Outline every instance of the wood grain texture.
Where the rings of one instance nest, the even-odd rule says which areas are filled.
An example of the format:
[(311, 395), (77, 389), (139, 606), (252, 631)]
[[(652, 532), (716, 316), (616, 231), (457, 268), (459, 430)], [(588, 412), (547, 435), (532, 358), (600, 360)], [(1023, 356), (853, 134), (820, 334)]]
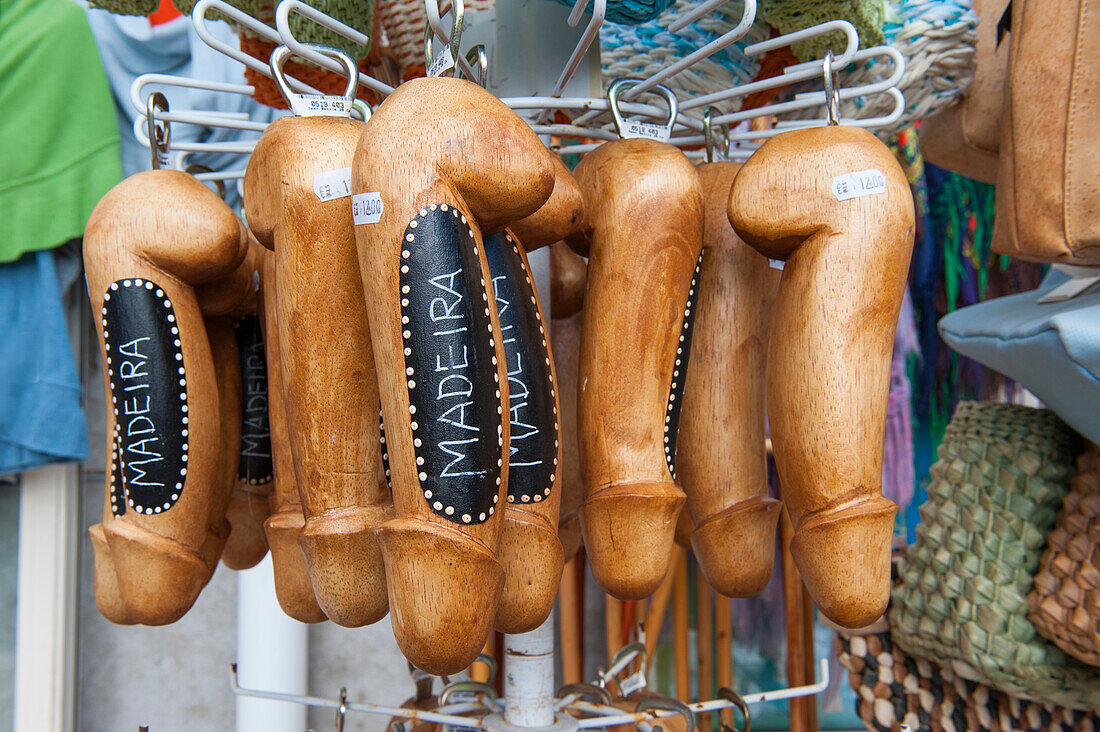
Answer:
[(617, 140), (589, 153), (574, 172), (585, 200), (585, 219), (580, 233), (569, 238), (572, 246), (590, 251), (581, 340), (578, 407), (580, 455), (587, 499), (580, 510), (585, 546), (596, 580), (604, 589), (623, 599), (642, 599), (654, 593), (667, 571), (676, 522), (685, 497), (674, 478), (671, 459), (675, 445), (677, 403), (675, 390), (683, 381), (673, 373), (686, 365), (682, 327), (702, 239), (702, 190), (697, 171), (680, 151), (670, 145), (644, 140)]
[[(731, 191), (727, 215), (740, 237), (767, 257), (786, 261), (775, 309), (768, 356), (767, 403), (771, 435), (782, 488), (781, 496), (795, 526), (791, 552), (815, 603), (830, 619), (846, 627), (860, 627), (875, 621), (886, 608), (890, 587), (889, 557), (896, 505), (881, 495), (884, 436), (891, 352), (912, 251), (915, 212), (909, 184), (889, 149), (868, 132), (859, 128), (829, 127), (786, 132), (767, 141), (740, 170)], [(882, 191), (839, 201), (833, 190), (836, 177), (868, 169), (880, 172)]]
[[(495, 232), (537, 211), (552, 194), (554, 178), (551, 156), (527, 125), (490, 93), (464, 80), (432, 77), (404, 83), (381, 104), (365, 127), (353, 161), (353, 191), (379, 194), (383, 208), (377, 223), (355, 226), (375, 358), (384, 415), (396, 518), (376, 529), (388, 576), (391, 619), (400, 650), (419, 668), (432, 673), (455, 673), (471, 664), (483, 646), (497, 609), (504, 578), (496, 553), (500, 544), (502, 512), (490, 510), (507, 497), (508, 396), (505, 356), (495, 302), (486, 284), (491, 277), (483, 251), (482, 232)], [(437, 492), (453, 493), (452, 482), (418, 469), (417, 458), (441, 448), (438, 444), (418, 445), (414, 426), (420, 418), (412, 412), (411, 379), (422, 389), (436, 389), (433, 374), (408, 375), (404, 359), (424, 357), (405, 344), (411, 326), (427, 330), (431, 323), (402, 323), (403, 308), (428, 308), (430, 293), (400, 291), (405, 260), (441, 261), (448, 255), (432, 240), (451, 227), (463, 254), (471, 244), (477, 267), (457, 269), (449, 283), (461, 287), (463, 322), (481, 322), (477, 301), (482, 300), (489, 319), (486, 327), (497, 389), (486, 383), (471, 383), (471, 414), (481, 414), (495, 404), (499, 422), (495, 447), (492, 435), (483, 436), (477, 450), (499, 455), (495, 465), (478, 463), (462, 481), (467, 484), (497, 473), (502, 478), (482, 514), (447, 515)], [(477, 333), (455, 334), (477, 368), (487, 356)], [(488, 497), (479, 493), (461, 499), (478, 502)], [(457, 365), (453, 349), (443, 362)], [(424, 428), (443, 429), (434, 422)]]
[(362, 280), (359, 275), (349, 196), (322, 201), (314, 190), (315, 175), (350, 167), (363, 124), (344, 117), (280, 118), (265, 131), (251, 157), (244, 181), (247, 219), (259, 241), (274, 248), (278, 276), (276, 302), (281, 353), (280, 365), (291, 447), (305, 521), (299, 540), (319, 606), (331, 620), (349, 628), (378, 622), (388, 611), (385, 570), (373, 529), (392, 516), (391, 500), (383, 471), (379, 424), (380, 406)]
[[(564, 551), (558, 535), (560, 506), (562, 499), (562, 438), (559, 382), (556, 377), (549, 322), (545, 316), (522, 241), (515, 239), (519, 245), (511, 253), (525, 274), (524, 280), (510, 283), (517, 293), (510, 303), (502, 303), (501, 294), (507, 284), (498, 282), (502, 275), (493, 275), (506, 355), (505, 365), (508, 376), (510, 431), (509, 485), (513, 487), (524, 481), (531, 485), (530, 475), (521, 475), (517, 471), (539, 471), (532, 502), (527, 502), (525, 493), (516, 499), (515, 490), (511, 491), (504, 506), (502, 534), (497, 556), (505, 572), (505, 581), (493, 626), (498, 631), (510, 634), (529, 632), (541, 626), (552, 610), (562, 578)], [(553, 429), (553, 469), (545, 471), (546, 453), (538, 455), (538, 466), (520, 464), (532, 462), (533, 451), (517, 447), (523, 440), (539, 439), (546, 426)], [(521, 328), (511, 322), (505, 327), (506, 307), (525, 311), (528, 321), (537, 320), (539, 330)], [(562, 221), (544, 220), (553, 230), (567, 232), (571, 224), (579, 221), (579, 213), (571, 223), (567, 211)], [(550, 384), (550, 400), (538, 400), (535, 380)], [(557, 203), (551, 198), (543, 207)]]
[[(262, 524), (270, 514), (268, 500), (272, 483), (250, 484), (242, 479), (238, 472), (244, 399), (241, 394), (246, 387), (240, 367), (238, 344), (234, 335), (233, 349), (223, 346), (227, 355), (231, 353), (238, 359), (233, 365), (236, 376), (218, 374), (219, 391), (230, 388), (222, 402), (222, 417), (226, 438), (223, 442), (224, 455), (232, 484), (225, 516), (229, 524), (229, 534), (221, 554), (222, 563), (231, 569), (239, 570), (253, 567), (263, 559), (268, 549)], [(237, 319), (256, 314), (259, 305), (259, 281), (265, 249), (249, 234), (249, 249), (245, 258), (232, 275), (236, 291), (244, 293), (244, 299), (236, 305), (222, 309), (223, 317), (233, 318), (228, 327), (235, 329)], [(228, 419), (235, 419), (237, 423), (235, 428), (225, 424)], [(211, 334), (212, 350), (215, 344)], [(231, 401), (235, 393), (237, 401)]]
[(509, 228), (523, 244), (525, 251), (529, 252), (562, 240), (576, 229), (581, 222), (583, 214), (583, 201), (578, 184), (572, 174), (558, 156), (552, 154), (551, 158), (554, 169), (554, 187), (550, 197), (536, 212), (511, 224)]
[(690, 541), (705, 576), (719, 593), (732, 597), (750, 597), (762, 591), (772, 575), (779, 502), (768, 495), (765, 446), (765, 366), (772, 311), (781, 273), (770, 267), (767, 259), (738, 238), (730, 225), (727, 210), (732, 183), (741, 167), (739, 163), (720, 162), (701, 165), (698, 170), (706, 194), (701, 273), (676, 459), (679, 477), (696, 527)]
[(263, 525), (271, 554), (277, 600), (285, 613), (300, 622), (317, 623), (327, 619), (318, 604), (310, 579), (303, 554), (299, 548), (299, 537), (305, 523), (292, 454), (286, 404), (282, 384), (281, 349), (278, 324), (276, 255), (269, 251), (264, 257), (262, 274), (263, 330), (268, 369), (269, 415), (274, 476), (272, 493), (269, 498), (270, 514)]
[[(117, 468), (133, 472), (126, 485), (164, 495), (164, 504), (136, 507), (128, 491), (125, 497), (115, 490), (117, 508), (112, 518), (92, 533), (98, 573), (112, 566), (116, 577), (97, 580), (97, 590), (116, 591), (118, 599), (104, 597), (101, 603), (115, 619), (152, 625), (174, 622), (188, 610), (211, 575), (208, 541), (224, 527), (215, 510), (219, 497), (220, 414), (214, 362), (195, 287), (227, 275), (242, 261), (248, 247), (244, 227), (225, 203), (190, 175), (176, 171), (152, 171), (131, 176), (110, 190), (96, 206), (85, 229), (84, 256), (89, 295), (96, 318), (97, 333), (108, 376), (107, 405), (114, 405), (114, 424), (108, 424), (108, 464), (117, 459)], [(177, 489), (151, 473), (169, 459), (164, 445), (184, 440)], [(171, 411), (148, 411), (151, 401), (138, 402), (138, 393), (159, 401), (178, 395), (185, 397)], [(108, 351), (105, 330), (109, 311), (113, 311), (112, 343)], [(131, 392), (112, 384), (111, 375), (132, 381)], [(170, 426), (177, 422), (187, 425), (185, 436)], [(147, 427), (147, 443), (132, 440)], [(139, 429), (135, 423), (139, 417), (154, 421)], [(167, 374), (169, 361), (184, 372)], [(154, 363), (164, 366), (157, 375), (150, 374)], [(118, 411), (128, 418), (125, 427), (118, 422)], [(139, 306), (136, 299), (149, 297), (148, 304)], [(116, 472), (108, 470), (108, 482)]]
[(559, 404), (562, 449), (560, 486), (562, 494), (559, 514), (558, 533), (566, 560), (571, 561), (582, 545), (579, 510), (584, 498), (584, 489), (580, 465), (577, 417), (577, 400), (581, 323), (582, 319), (581, 310), (586, 279), (586, 261), (574, 253), (563, 242), (557, 242), (551, 248), (551, 339), (560, 395)]

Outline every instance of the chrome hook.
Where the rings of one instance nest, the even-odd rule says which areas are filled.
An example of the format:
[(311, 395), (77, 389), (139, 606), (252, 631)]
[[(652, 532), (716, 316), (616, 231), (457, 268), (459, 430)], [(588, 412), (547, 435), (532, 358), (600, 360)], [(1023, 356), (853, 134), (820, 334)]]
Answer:
[(827, 50), (824, 57), (823, 64), (824, 88), (828, 121), (829, 126), (838, 126), (840, 117), (839, 108), (840, 99), (839, 76), (833, 68), (833, 54), (831, 50)]
[(165, 120), (157, 120), (155, 115), (156, 111), (169, 112), (169, 107), (166, 97), (159, 91), (152, 93), (147, 99), (146, 114), (147, 133), (150, 143), (152, 170), (169, 167), (169, 145), (171, 137), (171, 130), (170, 123)]
[(355, 99), (358, 86), (358, 69), (351, 57), (337, 49), (317, 44), (302, 44), (312, 51), (336, 60), (344, 66), (348, 80), (343, 96), (317, 95), (304, 95), (293, 92), (288, 84), (283, 68), (288, 58), (297, 54), (285, 45), (280, 45), (271, 52), (270, 67), (274, 79), (295, 116), (349, 116), (352, 104)]
[[(434, 35), (430, 20), (426, 23), (425, 32), (425, 59), (427, 76), (438, 76), (450, 71), (449, 75), (453, 77), (455, 73), (454, 65), (460, 54), (460, 46), (464, 17), (464, 9), (463, 0), (452, 0), (454, 13), (448, 46), (443, 51), (440, 58), (436, 59), (432, 51)], [(440, 65), (435, 74), (431, 73), (432, 68)], [(448, 52), (450, 57), (445, 61)]]
[(343, 732), (347, 709), (347, 691), (346, 687), (341, 687), (339, 697), (339, 705), (336, 712), (336, 724), (335, 728), (336, 732)]
[(678, 112), (678, 102), (676, 96), (668, 87), (659, 84), (652, 87), (648, 92), (661, 96), (666, 100), (669, 110), (668, 121), (664, 127), (650, 123), (634, 121), (624, 121), (618, 105), (620, 96), (622, 92), (640, 83), (641, 79), (618, 79), (609, 86), (607, 97), (617, 133), (622, 139), (639, 138), (656, 139), (662, 141), (668, 141), (676, 121)]
[[(730, 701), (741, 713), (744, 724), (744, 729), (740, 732), (751, 732), (751, 717), (749, 708), (743, 699), (734, 691), (728, 687), (721, 687), (717, 693), (718, 698), (724, 699)], [(723, 720), (721, 727), (720, 732), (737, 732), (736, 728), (728, 726)]]
[[(686, 723), (685, 732), (693, 732), (695, 728), (695, 716), (691, 709), (683, 702), (669, 697), (661, 696), (643, 698), (638, 704), (635, 711), (639, 713), (650, 710), (672, 711), (678, 713), (684, 718)], [(663, 728), (660, 724), (652, 724), (654, 732), (662, 732)]]

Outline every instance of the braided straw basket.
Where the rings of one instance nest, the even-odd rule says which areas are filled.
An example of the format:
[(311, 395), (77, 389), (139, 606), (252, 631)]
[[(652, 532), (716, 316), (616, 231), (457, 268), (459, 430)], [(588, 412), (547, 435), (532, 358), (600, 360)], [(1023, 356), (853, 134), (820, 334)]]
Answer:
[(894, 588), (889, 619), (894, 642), (906, 653), (948, 664), (956, 675), (1013, 695), (1074, 708), (1100, 709), (1100, 673), (1067, 657), (1062, 651), (1039, 636), (1027, 615), (1027, 594), (1031, 589), (1045, 539), (1068, 488), (1080, 439), (1050, 411), (1005, 404), (964, 402), (959, 405), (939, 449), (939, 461), (932, 467), (927, 499), (900, 585)]
[(1047, 548), (1042, 557), (1034, 586), (1029, 596), (1031, 611), (1029, 616), (1040, 634), (1049, 639), (1065, 652), (1092, 666), (1100, 666), (1100, 449), (1090, 443), (1078, 460), (1078, 472), (1071, 482), (1071, 489), (1064, 501), (1054, 529), (1047, 537)]
[(1014, 730), (1062, 732), (1100, 730), (1100, 718), (1089, 712), (1026, 700), (994, 690), (985, 685), (959, 677), (950, 669), (906, 654), (894, 644), (888, 631), (863, 637), (838, 634), (835, 646), (840, 664), (849, 671), (849, 681), (857, 696), (855, 710), (868, 729), (878, 732), (898, 732), (902, 723), (919, 732), (998, 732)]

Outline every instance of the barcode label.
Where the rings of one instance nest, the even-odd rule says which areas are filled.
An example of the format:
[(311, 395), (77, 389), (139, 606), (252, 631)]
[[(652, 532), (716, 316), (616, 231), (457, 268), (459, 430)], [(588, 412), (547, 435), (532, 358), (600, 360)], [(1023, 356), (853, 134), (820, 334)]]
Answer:
[(292, 112), (297, 116), (349, 116), (351, 108), (351, 99), (338, 95), (314, 95), (292, 94), (289, 100)]
[(885, 193), (886, 187), (885, 175), (879, 169), (869, 169), (835, 176), (832, 183), (832, 192), (839, 202), (866, 196)]
[(669, 138), (669, 131), (668, 127), (638, 120), (631, 119), (624, 121), (621, 137), (624, 139), (651, 139), (663, 142), (667, 142)]
[(383, 202), (379, 192), (368, 192), (352, 195), (352, 208), (354, 224), (358, 225), (378, 223), (383, 212)]
[(321, 172), (314, 175), (313, 188), (317, 196), (321, 201), (325, 201), (342, 198), (351, 195), (351, 167)]
[(456, 64), (448, 44), (436, 57), (428, 68), (426, 74), (429, 77), (435, 77), (450, 69)]

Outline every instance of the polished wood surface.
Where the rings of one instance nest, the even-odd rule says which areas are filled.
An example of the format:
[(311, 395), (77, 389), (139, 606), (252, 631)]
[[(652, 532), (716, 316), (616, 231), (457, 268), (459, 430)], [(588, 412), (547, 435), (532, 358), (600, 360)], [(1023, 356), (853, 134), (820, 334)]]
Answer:
[[(504, 579), (498, 553), (504, 513), (485, 510), (486, 518), (462, 522), (437, 514), (424, 489), (445, 490), (438, 477), (418, 470), (410, 389), (403, 363), (406, 356), (401, 300), (412, 301), (412, 293), (401, 293), (401, 269), (406, 231), (421, 218), (440, 212), (460, 214), (463, 228), (454, 235), (473, 239), (480, 273), (461, 269), (457, 275), (474, 293), (479, 287), (489, 314), (488, 336), (501, 332), (494, 299), (485, 288), (491, 277), (483, 251), (482, 232), (495, 232), (537, 211), (553, 193), (554, 175), (551, 155), (521, 118), (484, 89), (463, 80), (439, 77), (405, 82), (380, 105), (366, 125), (353, 160), (353, 191), (358, 194), (378, 193), (382, 206), (377, 222), (355, 227), (375, 359), (384, 416), (396, 518), (376, 529), (388, 576), (391, 619), (400, 650), (419, 668), (432, 673), (455, 673), (467, 667), (481, 651), (495, 615)], [(509, 406), (504, 346), (499, 337), (491, 337), (489, 347), (495, 355), (498, 415), (506, 415)], [(502, 456), (496, 466), (478, 466), (477, 470), (502, 471), (494, 501), (503, 502), (507, 495), (508, 419), (502, 417), (497, 444)], [(483, 348), (469, 334), (470, 350)], [(435, 257), (431, 249), (422, 249), (417, 256)], [(478, 384), (479, 396), (487, 385)]]
[(681, 328), (702, 240), (702, 190), (697, 171), (677, 148), (650, 140), (619, 140), (607, 143), (585, 157), (575, 171), (586, 205), (581, 231), (568, 239), (575, 248), (590, 251), (581, 336), (578, 408), (580, 454), (586, 499), (579, 512), (587, 554), (597, 582), (606, 590), (623, 599), (641, 599), (653, 594), (666, 574), (676, 523), (685, 497), (673, 474), (672, 461), (675, 430), (675, 391), (684, 357)]
[(551, 155), (554, 172), (554, 188), (547, 202), (534, 213), (511, 224), (509, 228), (519, 239), (527, 252), (558, 242), (574, 231), (581, 221), (583, 214), (583, 201), (579, 187), (573, 175), (557, 155)]
[(765, 374), (767, 347), (773, 306), (781, 274), (733, 232), (727, 213), (730, 190), (741, 166), (731, 162), (715, 162), (698, 167), (705, 194), (702, 260), (691, 353), (684, 396), (676, 463), (690, 513), (697, 527), (690, 537), (695, 556), (710, 583), (719, 593), (732, 597), (750, 597), (762, 591), (772, 574), (779, 501), (769, 497), (765, 453)]
[[(836, 126), (785, 132), (767, 141), (739, 171), (731, 191), (727, 215), (740, 237), (767, 257), (786, 261), (775, 309), (768, 354), (767, 401), (770, 430), (781, 483), (781, 496), (795, 527), (790, 550), (815, 603), (830, 619), (846, 627), (862, 627), (875, 621), (886, 608), (890, 587), (890, 549), (897, 506), (881, 495), (884, 436), (892, 347), (914, 239), (914, 205), (908, 181), (889, 149), (866, 130)], [(865, 182), (864, 194), (840, 200)]]
[(281, 353), (280, 365), (291, 447), (305, 521), (299, 540), (318, 603), (328, 618), (343, 626), (358, 627), (379, 621), (388, 611), (385, 569), (373, 529), (393, 515), (390, 495), (383, 472), (377, 380), (352, 224), (351, 199), (347, 196), (322, 201), (315, 189), (316, 175), (350, 167), (363, 124), (352, 119), (333, 117), (287, 117), (272, 123), (258, 142), (244, 179), (248, 223), (260, 242), (274, 249), (278, 274), (276, 302)]
[[(228, 275), (246, 255), (246, 230), (222, 199), (186, 173), (164, 170), (139, 173), (119, 183), (100, 200), (89, 218), (84, 237), (84, 264), (100, 348), (109, 374), (117, 369), (120, 376), (146, 376), (153, 358), (143, 345), (178, 349), (187, 428), (178, 488), (166, 505), (142, 506), (140, 512), (129, 498), (115, 497), (128, 505), (93, 533), (98, 591), (118, 593), (99, 602), (111, 619), (154, 625), (174, 622), (186, 612), (210, 577), (208, 538), (224, 529), (215, 509), (219, 501), (220, 402), (215, 378), (215, 365), (194, 287)], [(161, 318), (178, 331), (177, 345), (153, 343), (153, 330), (128, 344), (115, 342), (106, 352), (105, 325), (108, 316), (108, 293), (114, 293), (117, 301), (121, 290), (163, 292), (150, 306), (154, 314), (149, 322), (160, 323)], [(166, 457), (160, 445), (181, 439), (169, 425), (181, 419), (180, 413), (149, 415), (158, 421), (149, 436), (156, 444), (115, 445), (116, 425), (108, 424), (108, 465), (116, 461), (116, 450), (121, 451), (116, 468), (127, 469), (128, 451), (144, 448), (143, 459), (160, 461)], [(109, 379), (106, 401), (125, 414), (144, 416), (142, 406), (129, 393), (113, 394)], [(126, 375), (121, 375), (125, 353), (136, 353)], [(152, 487), (166, 494), (172, 490), (165, 482)], [(115, 579), (101, 576), (111, 567)]]
[(298, 540), (305, 523), (292, 454), (285, 397), (283, 397), (280, 341), (278, 324), (276, 254), (269, 252), (264, 257), (262, 273), (263, 331), (268, 370), (269, 414), (274, 475), (273, 488), (269, 499), (270, 514), (264, 525), (271, 554), (277, 600), (287, 615), (301, 622), (314, 623), (326, 620), (315, 596), (306, 565)]

